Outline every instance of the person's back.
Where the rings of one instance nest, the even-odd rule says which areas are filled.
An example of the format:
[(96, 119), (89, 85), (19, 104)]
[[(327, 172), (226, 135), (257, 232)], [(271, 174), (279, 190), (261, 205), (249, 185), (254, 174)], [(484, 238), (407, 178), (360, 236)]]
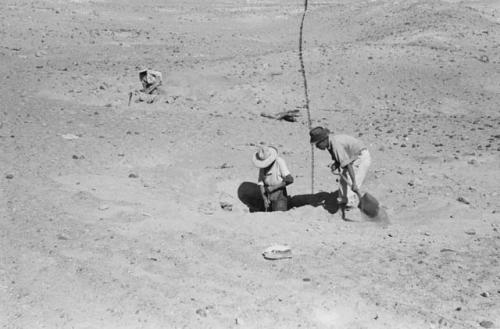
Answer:
[(330, 135), (331, 147), (329, 151), (331, 150), (332, 157), (335, 156), (334, 160), (339, 161), (340, 167), (344, 167), (348, 164), (357, 159), (361, 151), (366, 148), (363, 142), (349, 135), (341, 134), (336, 135)]

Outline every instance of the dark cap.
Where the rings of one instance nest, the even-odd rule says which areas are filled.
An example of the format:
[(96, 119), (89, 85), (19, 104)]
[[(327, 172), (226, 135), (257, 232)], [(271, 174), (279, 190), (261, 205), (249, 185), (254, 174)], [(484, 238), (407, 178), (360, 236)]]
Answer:
[(327, 128), (319, 127), (315, 127), (310, 130), (310, 143), (316, 143), (321, 141), (327, 138), (330, 133), (330, 132)]

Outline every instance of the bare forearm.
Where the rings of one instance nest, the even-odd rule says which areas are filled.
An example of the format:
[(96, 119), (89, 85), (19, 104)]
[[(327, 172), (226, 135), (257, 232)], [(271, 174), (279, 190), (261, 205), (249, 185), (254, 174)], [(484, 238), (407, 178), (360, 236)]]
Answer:
[(287, 175), (284, 179), (283, 181), (278, 184), (272, 186), (268, 186), (267, 189), (269, 192), (273, 192), (293, 183), (293, 178), (291, 175)]
[(357, 186), (356, 181), (354, 169), (352, 165), (353, 164), (348, 164), (347, 167), (350, 178), (351, 178), (352, 186)]
[(264, 186), (265, 185), (259, 185), (259, 187), (261, 194), (263, 198), (267, 197), (266, 194), (266, 190)]

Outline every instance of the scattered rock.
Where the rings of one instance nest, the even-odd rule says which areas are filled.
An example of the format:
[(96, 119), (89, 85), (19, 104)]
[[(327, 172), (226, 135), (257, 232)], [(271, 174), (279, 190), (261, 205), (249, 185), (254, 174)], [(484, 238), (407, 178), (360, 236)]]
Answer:
[(223, 210), (228, 211), (232, 211), (232, 209), (233, 205), (227, 202), (220, 202), (220, 205)]
[(261, 115), (263, 117), (279, 120), (284, 120), (290, 122), (296, 122), (298, 117), (300, 117), (300, 111), (298, 110), (289, 110), (287, 111), (282, 112), (275, 114), (271, 114), (263, 112)]
[(75, 140), (80, 138), (79, 136), (72, 134), (65, 134), (61, 135), (62, 138), (68, 140)]
[(207, 313), (205, 309), (200, 308), (196, 310), (196, 314), (202, 317), (207, 317)]
[(7, 179), (13, 179), (14, 177), (14, 175), (12, 174), (8, 174), (4, 177)]
[(130, 178), (138, 178), (138, 175), (134, 173), (131, 173), (127, 176)]
[(110, 206), (106, 204), (104, 204), (98, 207), (98, 209), (102, 211), (106, 210), (110, 208)]
[(468, 164), (473, 165), (477, 164), (477, 160), (475, 159), (470, 159), (468, 162)]
[(494, 324), (492, 321), (487, 320), (484, 320), (480, 322), (479, 325), (484, 328), (491, 328), (495, 325)]
[(464, 232), (468, 235), (475, 235), (476, 233), (476, 231), (472, 229), (470, 229)]
[(487, 292), (482, 292), (480, 295), (483, 297), (488, 298), (486, 297), (490, 297), (490, 294)]
[(469, 205), (470, 203), (468, 200), (461, 196), (457, 198), (457, 202), (458, 201), (465, 204)]
[(47, 54), (47, 52), (42, 50), (43, 51), (38, 51), (35, 53), (35, 57), (41, 57)]
[(480, 61), (484, 63), (488, 63), (489, 61), (489, 57), (486, 55), (482, 55), (477, 59)]
[(276, 260), (283, 259), (292, 258), (292, 251), (290, 247), (286, 245), (283, 245), (275, 244), (265, 249), (262, 254), (265, 259), (272, 260)]
[(235, 167), (227, 164), (228, 163), (224, 163), (220, 166), (216, 168), (219, 169), (225, 169), (231, 168)]
[(173, 104), (176, 100), (179, 97), (173, 96), (167, 96), (165, 99), (165, 103), (169, 104)]

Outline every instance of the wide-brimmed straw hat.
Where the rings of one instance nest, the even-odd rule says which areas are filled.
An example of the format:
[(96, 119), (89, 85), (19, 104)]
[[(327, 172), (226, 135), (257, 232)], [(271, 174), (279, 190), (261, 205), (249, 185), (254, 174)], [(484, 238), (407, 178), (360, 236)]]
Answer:
[(330, 133), (329, 129), (321, 127), (318, 126), (310, 130), (310, 143), (314, 144), (323, 140), (327, 138)]
[(276, 148), (272, 147), (261, 147), (253, 156), (253, 162), (256, 167), (261, 168), (265, 168), (272, 164), (276, 159), (277, 157), (278, 152)]

